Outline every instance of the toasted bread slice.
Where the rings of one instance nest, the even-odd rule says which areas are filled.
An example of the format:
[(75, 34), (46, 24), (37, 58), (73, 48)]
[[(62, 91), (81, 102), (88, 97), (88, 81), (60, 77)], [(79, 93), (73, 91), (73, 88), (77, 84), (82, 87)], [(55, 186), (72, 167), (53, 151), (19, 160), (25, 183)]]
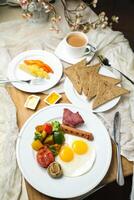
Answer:
[(86, 66), (86, 59), (83, 59), (83, 60), (66, 68), (64, 69), (65, 75), (66, 73), (67, 72), (71, 69), (76, 70), (74, 69), (78, 69), (76, 68), (80, 69)]
[(99, 77), (98, 73), (92, 73), (90, 79), (90, 84), (88, 86), (89, 88), (88, 89), (87, 98), (90, 100), (96, 96), (97, 94), (99, 81)]
[(80, 69), (85, 67), (86, 65), (86, 61), (85, 59), (81, 61), (80, 62), (73, 65), (65, 69), (64, 71), (67, 77), (69, 78), (77, 92), (80, 94), (82, 93), (82, 86), (80, 82), (80, 77), (76, 70), (76, 69)]
[(93, 73), (91, 79), (92, 79), (90, 83), (90, 88), (89, 88), (87, 96), (89, 100), (96, 96), (97, 94), (98, 88), (101, 81), (104, 81), (109, 83), (113, 85), (114, 85), (118, 84), (121, 80), (106, 76), (99, 74), (97, 74)]
[(112, 84), (115, 85), (121, 82), (121, 79), (118, 79), (111, 77), (99, 74), (99, 78), (104, 81), (107, 81)]
[(88, 67), (86, 67), (82, 69), (78, 70), (77, 68), (77, 72), (80, 78), (80, 82), (82, 85), (82, 89), (83, 93), (87, 96), (88, 95), (88, 91), (90, 88), (92, 84), (92, 76), (93, 78), (94, 74), (97, 74), (100, 68), (100, 64), (98, 64)]
[(70, 69), (65, 71), (65, 73), (72, 83), (77, 92), (80, 94), (82, 93), (82, 89), (79, 79), (79, 77), (74, 69), (70, 68)]
[(128, 93), (129, 92), (128, 90), (117, 86), (110, 83), (106, 81), (103, 81), (99, 82), (98, 88), (97, 95), (94, 100), (93, 103), (93, 109), (97, 108), (105, 103), (106, 103), (111, 100), (115, 98)]
[(74, 87), (79, 94), (82, 94), (83, 83), (85, 85), (84, 88), (85, 93), (86, 93), (87, 83), (87, 79), (88, 81), (90, 72), (95, 71), (93, 72), (98, 72), (100, 68), (100, 63), (98, 64), (92, 65), (94, 66), (88, 66), (87, 68), (86, 63), (86, 59), (83, 60), (65, 69), (64, 71), (67, 76), (71, 81)]

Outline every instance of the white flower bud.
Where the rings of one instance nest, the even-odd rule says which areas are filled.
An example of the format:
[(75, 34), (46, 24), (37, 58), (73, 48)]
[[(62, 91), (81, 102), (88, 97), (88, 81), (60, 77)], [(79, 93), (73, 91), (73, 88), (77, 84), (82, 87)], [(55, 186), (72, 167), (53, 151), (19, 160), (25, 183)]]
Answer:
[(56, 18), (54, 17), (52, 17), (51, 20), (52, 22), (56, 22)]
[(92, 28), (95, 29), (96, 28), (96, 24), (92, 24)]
[(79, 24), (81, 21), (81, 19), (79, 18), (76, 19), (76, 24)]
[(104, 11), (100, 13), (99, 16), (105, 16), (106, 14)]
[(44, 11), (46, 12), (44, 13), (49, 13), (51, 11), (48, 9)]
[(108, 21), (108, 17), (106, 15), (104, 19), (106, 20), (104, 21)]
[(98, 3), (98, 0), (92, 0), (94, 1), (91, 3), (96, 4)]
[(101, 17), (100, 20), (102, 22), (106, 21), (105, 20), (104, 17)]
[(101, 24), (101, 28), (105, 28), (107, 26), (104, 24), (105, 23)]
[(49, 7), (46, 3), (44, 6), (45, 9), (48, 9)]
[(62, 19), (60, 15), (58, 18), (59, 21)]
[(84, 3), (80, 3), (79, 8), (78, 6), (78, 10), (81, 10), (85, 8), (85, 4)]
[(96, 4), (94, 3), (93, 2), (93, 7), (96, 8)]
[(104, 21), (104, 25), (107, 26), (108, 24), (108, 22), (106, 21)]
[(116, 17), (116, 23), (120, 22), (119, 21), (119, 17)]
[(117, 16), (112, 16), (111, 18), (113, 22), (118, 23), (119, 17)]

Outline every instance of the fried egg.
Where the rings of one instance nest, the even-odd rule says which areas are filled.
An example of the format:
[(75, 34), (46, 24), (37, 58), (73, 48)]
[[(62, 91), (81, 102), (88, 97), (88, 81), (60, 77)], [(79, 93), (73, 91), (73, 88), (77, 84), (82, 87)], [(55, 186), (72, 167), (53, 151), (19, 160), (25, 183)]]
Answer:
[(94, 163), (96, 155), (95, 150), (95, 148), (93, 142), (91, 142), (83, 138), (67, 134), (65, 134), (65, 143), (61, 148), (59, 153), (57, 157), (55, 158), (58, 163), (60, 163), (61, 166), (63, 171), (63, 174), (68, 177), (76, 177), (86, 173), (91, 169)]

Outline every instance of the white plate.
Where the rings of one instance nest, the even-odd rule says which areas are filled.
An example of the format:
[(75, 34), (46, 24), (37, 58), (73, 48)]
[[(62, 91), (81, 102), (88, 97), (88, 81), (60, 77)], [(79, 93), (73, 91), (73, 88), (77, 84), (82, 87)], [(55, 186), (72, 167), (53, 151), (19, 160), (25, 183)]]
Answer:
[[(73, 58), (71, 54), (66, 50), (65, 45), (65, 39), (63, 39), (59, 44), (56, 49), (55, 51), (55, 55), (60, 59), (70, 64), (74, 64), (84, 59), (85, 58), (87, 57), (85, 56), (84, 56), (80, 58)], [(88, 60), (89, 62), (92, 58), (94, 54), (92, 52), (91, 55), (88, 55)]]
[[(112, 108), (119, 102), (120, 98), (121, 97), (118, 97), (108, 102), (93, 110), (92, 109), (93, 100), (91, 101), (90, 102), (84, 94), (80, 95), (77, 92), (73, 86), (72, 82), (67, 78), (65, 80), (64, 86), (64, 90), (67, 97), (73, 104), (83, 108), (91, 110), (93, 112), (103, 112), (108, 110)], [(98, 72), (101, 74), (115, 78), (116, 78), (114, 74), (110, 71), (104, 67), (101, 67), (100, 71)], [(120, 86), (119, 84), (118, 86)]]
[[(99, 119), (93, 113), (87, 112), (71, 104), (56, 104), (58, 105), (49, 106), (45, 108), (40, 110), (30, 117), (26, 122), (22, 128), (18, 137), (16, 151), (18, 164), (21, 171), (26, 180), (37, 190), (42, 193), (52, 197), (61, 198), (71, 198), (79, 196), (91, 190), (100, 183), (100, 182), (104, 177), (110, 165), (112, 152), (111, 141), (108, 133), (105, 127)], [(31, 147), (31, 144), (33, 140), (35, 125), (42, 124), (50, 120), (60, 120), (62, 117), (64, 108), (67, 108), (74, 112), (78, 111), (83, 118), (85, 122), (81, 129), (87, 130), (92, 132), (94, 136), (94, 140), (93, 143), (95, 147), (96, 153), (96, 159), (92, 168), (89, 172), (79, 177), (71, 178), (63, 176), (62, 178), (58, 179), (53, 179), (47, 174), (46, 170), (42, 168), (38, 165), (34, 155), (34, 152)], [(103, 160), (101, 159), (103, 155)]]
[(19, 68), (19, 64), (24, 61), (22, 60), (29, 59), (37, 59), (41, 60), (47, 64), (53, 69), (54, 73), (52, 75), (50, 72), (50, 79), (43, 79), (43, 81), (41, 81), (41, 84), (37, 84), (35, 85), (27, 83), (12, 83), (15, 87), (23, 91), (29, 92), (33, 93), (40, 92), (47, 90), (54, 86), (60, 79), (62, 75), (62, 71), (63, 71), (62, 65), (59, 59), (53, 54), (46, 51), (40, 50), (31, 50), (22, 53), (18, 55), (9, 63), (8, 70), (8, 76), (9, 80), (26, 80), (36, 78), (31, 75), (27, 73), (20, 69)]

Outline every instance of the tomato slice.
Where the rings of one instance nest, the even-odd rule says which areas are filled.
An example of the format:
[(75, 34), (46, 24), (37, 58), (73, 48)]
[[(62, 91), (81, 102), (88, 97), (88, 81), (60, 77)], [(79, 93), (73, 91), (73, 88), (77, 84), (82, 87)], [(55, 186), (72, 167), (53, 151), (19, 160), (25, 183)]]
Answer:
[(48, 134), (52, 134), (53, 127), (52, 126), (50, 123), (45, 123), (43, 126), (43, 130)]
[(47, 168), (48, 167), (50, 163), (54, 162), (55, 159), (53, 153), (49, 150), (47, 146), (44, 146), (44, 147), (40, 149), (37, 153), (37, 161), (41, 167)]

